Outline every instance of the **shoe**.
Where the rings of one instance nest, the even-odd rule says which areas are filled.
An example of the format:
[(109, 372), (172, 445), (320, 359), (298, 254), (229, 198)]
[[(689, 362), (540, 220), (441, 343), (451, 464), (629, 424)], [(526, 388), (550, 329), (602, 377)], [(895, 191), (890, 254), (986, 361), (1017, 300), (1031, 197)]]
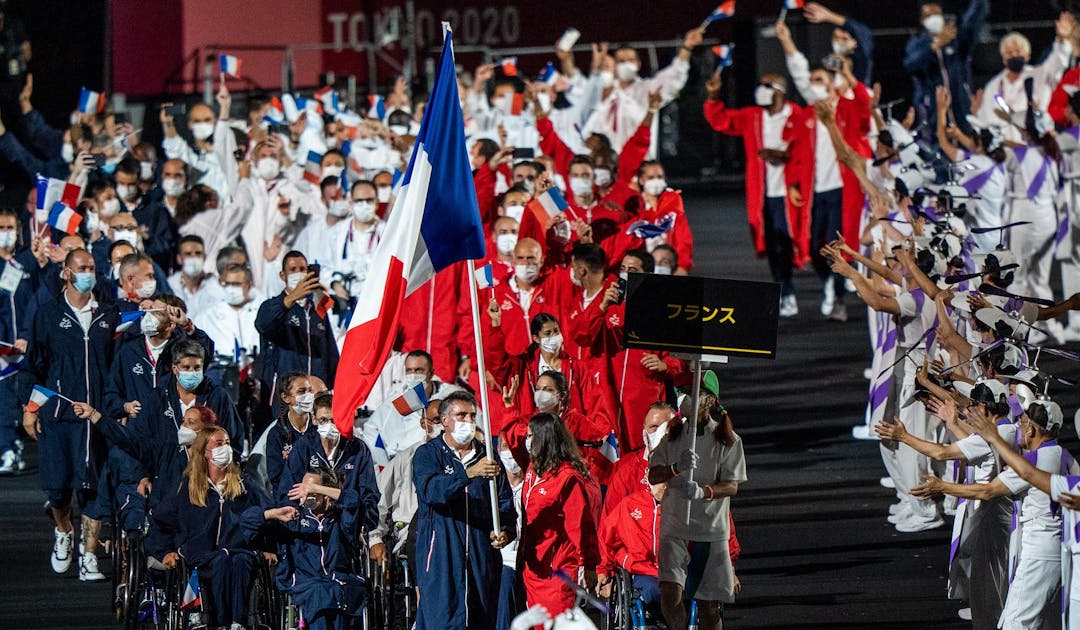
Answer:
[(970, 621), (972, 619), (972, 615), (970, 607), (965, 607), (967, 608), (962, 608), (957, 611), (957, 616), (961, 619), (966, 621)]
[(80, 556), (79, 571), (79, 581), (91, 582), (104, 581), (106, 577), (99, 569), (97, 556), (93, 554), (88, 554)]
[(845, 291), (848, 293), (856, 293), (857, 291), (856, 287), (854, 283), (851, 279), (847, 278), (844, 282)]
[(895, 489), (895, 483), (891, 477), (886, 476), (880, 478), (879, 482), (882, 487), (890, 489)]
[(835, 295), (833, 289), (834, 278), (831, 275), (826, 279), (823, 291), (823, 298), (820, 307), (821, 315), (827, 317), (832, 313), (835, 302)]
[(897, 531), (904, 533), (913, 533), (931, 530), (944, 526), (944, 520), (940, 518), (936, 518), (932, 520), (928, 521), (922, 519), (910, 518), (895, 524)]
[(55, 542), (51, 557), (51, 564), (52, 568), (55, 573), (62, 574), (68, 571), (72, 560), (73, 540), (73, 531), (64, 532), (54, 529)]
[(851, 432), (854, 439), (863, 440), (877, 440), (877, 437), (866, 424), (860, 424), (862, 425), (857, 425), (852, 428)]
[(229, 630), (245, 630), (245, 626), (241, 625), (240, 623), (234, 622), (230, 625)]
[(890, 506), (890, 512), (886, 519), (890, 524), (897, 525), (903, 522), (911, 520), (913, 515), (910, 506), (907, 502), (903, 502)]
[(783, 318), (788, 318), (796, 316), (798, 314), (799, 310), (796, 298), (794, 294), (788, 294), (790, 295), (783, 296), (780, 303), (779, 316)]
[(872, 367), (868, 367), (863, 370), (863, 375), (866, 380), (873, 380), (875, 375)]
[(1064, 329), (1064, 340), (1067, 342), (1073, 342), (1080, 341), (1080, 326), (1071, 326)]
[(840, 322), (846, 322), (848, 319), (847, 305), (843, 302), (835, 302), (833, 308), (828, 317), (830, 320)]
[(890, 515), (894, 515), (899, 513), (902, 511), (907, 509), (907, 504), (902, 501), (895, 503), (890, 505), (888, 510)]
[(17, 464), (17, 456), (14, 450), (8, 450), (0, 454), (0, 476), (10, 476), (15, 473)]

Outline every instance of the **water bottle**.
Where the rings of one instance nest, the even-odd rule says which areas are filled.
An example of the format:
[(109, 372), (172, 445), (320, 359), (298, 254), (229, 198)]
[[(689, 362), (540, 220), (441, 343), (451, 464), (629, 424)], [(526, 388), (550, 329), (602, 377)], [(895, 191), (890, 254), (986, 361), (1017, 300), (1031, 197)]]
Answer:
[(687, 630), (698, 630), (698, 604), (696, 600), (690, 600), (689, 613)]

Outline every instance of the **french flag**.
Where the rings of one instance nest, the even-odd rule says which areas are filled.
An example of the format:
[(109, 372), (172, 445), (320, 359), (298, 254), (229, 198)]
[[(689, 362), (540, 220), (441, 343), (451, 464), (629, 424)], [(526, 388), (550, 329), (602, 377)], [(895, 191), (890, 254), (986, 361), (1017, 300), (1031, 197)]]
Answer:
[(532, 211), (538, 220), (543, 225), (548, 225), (555, 216), (568, 208), (568, 204), (558, 189), (553, 186), (539, 195), (533, 200), (528, 203), (527, 208)]
[(321, 180), (321, 161), (323, 156), (313, 151), (309, 151), (305, 164), (303, 178), (317, 187)]
[(372, 119), (383, 120), (386, 115), (385, 99), (382, 96), (374, 94), (370, 94), (368, 97), (368, 109), (367, 118)]
[(78, 103), (78, 111), (83, 114), (91, 114), (100, 113), (105, 110), (106, 100), (103, 94), (83, 87), (82, 86)]
[(56, 202), (50, 211), (48, 220), (48, 224), (53, 228), (64, 232), (70, 235), (74, 235), (83, 219), (82, 215), (76, 212), (62, 202)]
[(397, 336), (404, 297), (433, 278), (435, 273), (459, 261), (484, 258), (485, 242), (465, 139), (463, 117), (458, 97), (451, 29), (444, 23), (444, 46), (432, 91), (416, 139), (414, 149), (383, 236), (375, 251), (370, 265), (368, 278), (386, 280), (365, 282), (344, 340), (334, 386), (335, 393), (333, 407), (335, 422), (342, 435), (352, 436), (355, 410), (361, 406), (380, 374)]
[(60, 395), (56, 392), (38, 385), (34, 385), (30, 398), (25, 407), (25, 411), (29, 413), (35, 413), (52, 398)]
[(322, 104), (324, 111), (329, 114), (337, 114), (340, 110), (340, 106), (338, 93), (330, 86), (325, 86), (314, 93), (315, 99)]
[(549, 61), (542, 70), (539, 75), (539, 80), (547, 85), (553, 85), (556, 81), (559, 75), (553, 63)]
[(304, 106), (298, 102), (304, 100), (295, 98), (293, 95), (286, 93), (281, 96), (281, 103), (283, 107), (284, 117), (290, 124), (297, 121)]
[(264, 117), (264, 120), (267, 120), (272, 123), (282, 123), (285, 119), (285, 114), (284, 105), (279, 97), (275, 96), (271, 98), (267, 113)]
[(475, 270), (475, 279), (479, 289), (493, 288), (495, 285), (493, 274), (493, 269), (491, 264), (487, 264), (480, 268)]
[(784, 8), (790, 10), (803, 9), (805, 4), (805, 0), (785, 0)]
[(220, 72), (235, 77), (239, 77), (240, 75), (241, 60), (237, 57), (232, 55), (220, 54), (219, 59)]
[(517, 56), (502, 58), (500, 65), (503, 75), (509, 77), (517, 76)]
[(604, 457), (613, 463), (617, 462), (620, 458), (618, 443), (615, 433), (612, 431), (601, 446), (599, 450)]
[(712, 47), (712, 51), (718, 57), (718, 67), (723, 68), (730, 67), (733, 63), (733, 56), (734, 44), (724, 44)]
[(200, 606), (201, 604), (200, 590), (198, 578), (197, 568), (193, 568), (190, 578), (187, 583), (185, 589), (181, 605), (181, 609), (185, 609)]
[(45, 177), (36, 175), (37, 210), (51, 210), (57, 201), (70, 208), (77, 207), (82, 197), (82, 187), (59, 179)]
[(406, 390), (403, 394), (392, 400), (392, 404), (400, 415), (407, 416), (416, 411), (427, 408), (428, 401), (423, 382), (418, 384)]
[(735, 0), (726, 0), (713, 11), (705, 21), (706, 23), (710, 23), (729, 18), (734, 16), (736, 4)]
[(140, 310), (136, 310), (132, 311), (125, 311), (120, 314), (120, 321), (115, 330), (114, 338), (118, 338), (124, 333), (135, 326), (141, 319), (145, 312)]

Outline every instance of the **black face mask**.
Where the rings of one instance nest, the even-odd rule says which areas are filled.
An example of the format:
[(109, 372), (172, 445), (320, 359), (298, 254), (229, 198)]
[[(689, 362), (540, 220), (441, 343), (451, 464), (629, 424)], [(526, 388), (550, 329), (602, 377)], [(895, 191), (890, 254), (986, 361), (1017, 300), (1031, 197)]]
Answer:
[(1027, 62), (1025, 58), (1021, 56), (1015, 56), (1006, 60), (1005, 64), (1008, 70), (1015, 73), (1021, 72), (1025, 67)]

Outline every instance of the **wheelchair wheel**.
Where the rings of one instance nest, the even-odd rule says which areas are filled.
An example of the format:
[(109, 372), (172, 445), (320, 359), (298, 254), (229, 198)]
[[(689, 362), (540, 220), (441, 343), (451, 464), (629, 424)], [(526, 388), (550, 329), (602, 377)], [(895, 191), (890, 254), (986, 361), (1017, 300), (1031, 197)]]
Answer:
[(124, 622), (126, 611), (125, 607), (127, 564), (126, 550), (124, 549), (125, 541), (121, 538), (116, 538), (109, 543), (110, 564), (111, 568), (110, 573), (113, 597), (113, 609), (116, 622)]
[(603, 630), (628, 630), (632, 629), (631, 611), (633, 591), (631, 582), (628, 573), (620, 569), (613, 579), (614, 583), (612, 588), (612, 592), (607, 601), (608, 612), (603, 618)]
[(121, 553), (123, 557), (125, 566), (123, 590), (120, 596), (124, 625), (127, 630), (133, 630), (138, 627), (140, 613), (139, 606), (147, 590), (144, 582), (145, 564), (140, 541), (125, 534), (121, 539)]
[(396, 623), (395, 630), (409, 630), (415, 622), (417, 614), (417, 605), (415, 588), (410, 579), (407, 557), (401, 556), (396, 559), (396, 570), (392, 589), (396, 605), (395, 619)]
[(274, 630), (280, 626), (280, 610), (277, 600), (277, 592), (274, 586), (270, 567), (268, 562), (260, 555), (258, 559), (256, 571), (250, 596), (249, 612), (250, 622), (247, 627), (259, 630)]

